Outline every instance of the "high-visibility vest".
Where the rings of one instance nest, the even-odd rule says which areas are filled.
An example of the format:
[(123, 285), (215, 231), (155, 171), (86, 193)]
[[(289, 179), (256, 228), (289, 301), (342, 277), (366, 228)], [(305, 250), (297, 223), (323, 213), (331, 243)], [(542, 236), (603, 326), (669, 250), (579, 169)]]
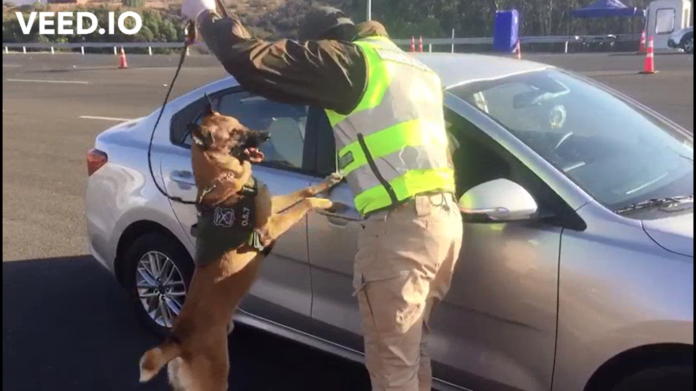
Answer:
[(381, 37), (371, 37), (353, 42), (363, 51), (367, 64), (367, 85), (361, 101), (351, 113), (343, 115), (331, 110), (325, 110), (333, 129), (336, 146), (338, 169), (344, 174), (352, 192), (356, 209), (362, 215), (402, 203), (420, 193), (431, 191), (455, 192), (454, 170), (449, 164), (441, 82), (438, 75), (412, 56), (403, 51), (388, 39)]

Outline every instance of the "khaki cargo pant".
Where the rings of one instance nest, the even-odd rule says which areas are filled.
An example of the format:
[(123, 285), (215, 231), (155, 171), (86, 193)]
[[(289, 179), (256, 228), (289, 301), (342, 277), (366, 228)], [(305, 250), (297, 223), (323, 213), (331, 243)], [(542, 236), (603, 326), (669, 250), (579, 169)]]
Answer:
[(365, 348), (365, 363), (370, 375), (373, 391), (430, 391), (432, 386), (432, 372), (427, 347), (427, 339), (429, 332), (428, 320), (433, 309), (448, 292), (462, 242), (463, 226), (461, 215), (454, 197), (450, 194), (437, 194), (417, 197), (393, 210), (368, 216), (358, 240), (359, 249), (354, 263), (354, 286), (361, 314)]

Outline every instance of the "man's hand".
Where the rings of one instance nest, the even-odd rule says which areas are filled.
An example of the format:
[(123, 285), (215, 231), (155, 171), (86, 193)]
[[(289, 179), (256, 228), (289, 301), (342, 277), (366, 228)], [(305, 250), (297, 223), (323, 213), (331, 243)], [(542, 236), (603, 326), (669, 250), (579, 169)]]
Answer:
[(196, 22), (201, 13), (207, 10), (210, 11), (216, 11), (216, 4), (215, 0), (184, 0), (182, 3), (181, 12), (182, 16), (183, 16), (189, 20)]

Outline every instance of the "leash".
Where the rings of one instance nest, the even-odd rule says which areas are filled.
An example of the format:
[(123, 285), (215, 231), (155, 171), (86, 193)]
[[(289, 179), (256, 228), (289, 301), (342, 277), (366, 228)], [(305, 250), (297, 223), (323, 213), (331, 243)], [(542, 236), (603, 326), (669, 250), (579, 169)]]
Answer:
[[(194, 43), (196, 36), (195, 21), (189, 21), (185, 28), (185, 37), (183, 49), (174, 75), (166, 94), (158, 116), (153, 127), (149, 141), (147, 157), (149, 171), (157, 190), (169, 200), (183, 204), (191, 205), (195, 205), (199, 202), (184, 200), (179, 197), (169, 195), (160, 185), (155, 177), (152, 165), (151, 155), (154, 137), (158, 125), (164, 112), (167, 103), (173, 89), (174, 84), (177, 79), (186, 57), (186, 53), (190, 45)], [(221, 0), (215, 0), (217, 10), (223, 17), (228, 18), (229, 16)]]

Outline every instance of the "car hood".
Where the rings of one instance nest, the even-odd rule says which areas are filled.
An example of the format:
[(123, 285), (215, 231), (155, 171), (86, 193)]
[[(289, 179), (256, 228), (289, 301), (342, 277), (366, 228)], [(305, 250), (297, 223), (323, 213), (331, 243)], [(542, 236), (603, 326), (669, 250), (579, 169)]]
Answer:
[(692, 27), (685, 27), (687, 28), (683, 28), (676, 31), (671, 34), (670, 35), (671, 38), (676, 40), (679, 39), (687, 33), (688, 33), (694, 30), (693, 29)]
[(660, 246), (672, 252), (692, 257), (694, 252), (693, 230), (694, 218), (693, 212), (652, 220), (643, 220), (642, 222), (645, 232)]

